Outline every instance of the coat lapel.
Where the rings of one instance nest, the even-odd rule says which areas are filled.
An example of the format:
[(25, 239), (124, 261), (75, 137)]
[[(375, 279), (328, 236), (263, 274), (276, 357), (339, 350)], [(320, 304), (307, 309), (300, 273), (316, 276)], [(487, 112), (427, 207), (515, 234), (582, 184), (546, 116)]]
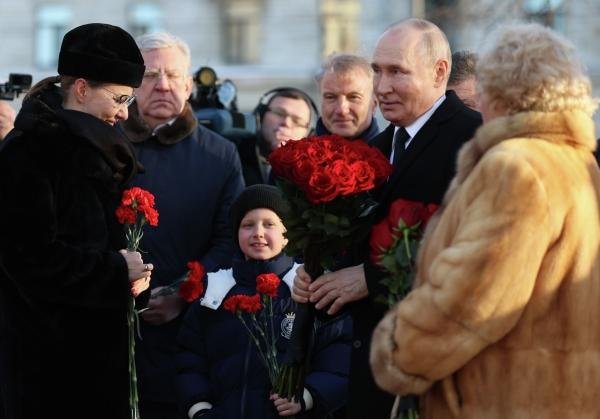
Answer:
[[(381, 197), (390, 196), (390, 192), (396, 189), (397, 185), (400, 181), (405, 173), (423, 153), (429, 147), (437, 141), (443, 141), (443, 135), (439, 135), (440, 124), (453, 116), (459, 108), (460, 102), (452, 90), (446, 93), (446, 98), (421, 129), (417, 133), (411, 141), (398, 166), (394, 171), (383, 190)], [(386, 134), (392, 126), (391, 136), (393, 136), (393, 124), (385, 130)]]

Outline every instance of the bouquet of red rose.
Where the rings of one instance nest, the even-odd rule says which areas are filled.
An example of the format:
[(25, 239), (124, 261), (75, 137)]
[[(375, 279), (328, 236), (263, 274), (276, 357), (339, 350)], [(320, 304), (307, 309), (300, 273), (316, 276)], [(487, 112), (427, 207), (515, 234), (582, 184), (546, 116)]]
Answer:
[(422, 235), (427, 223), (438, 207), (437, 205), (398, 199), (392, 203), (387, 217), (372, 228), (370, 240), (371, 258), (372, 262), (386, 271), (389, 275), (380, 281), (388, 291), (386, 295), (377, 295), (376, 300), (390, 307), (406, 295), (411, 289), (413, 283), (415, 258)]
[(193, 302), (203, 294), (204, 290), (204, 286), (202, 280), (206, 273), (204, 266), (199, 261), (191, 261), (187, 263), (188, 270), (186, 274), (169, 285), (152, 294), (151, 298), (155, 298), (161, 296), (171, 295), (176, 293), (184, 300), (189, 303)]
[[(313, 278), (317, 278), (324, 270), (333, 268), (335, 261), (352, 246), (366, 238), (369, 232), (370, 216), (375, 205), (368, 192), (383, 183), (392, 172), (392, 167), (387, 159), (378, 149), (371, 147), (361, 140), (349, 141), (337, 135), (312, 137), (290, 142), (272, 152), (268, 159), (277, 178), (277, 183), (291, 206), (291, 211), (283, 220), (287, 230), (286, 235), (289, 241), (285, 252), (290, 255), (303, 257), (306, 272)], [(281, 369), (282, 378), (276, 391), (282, 397), (299, 399), (303, 390), (304, 371), (307, 360), (307, 346), (314, 319), (314, 307), (310, 304), (299, 304), (285, 363)]]
[[(121, 202), (115, 213), (118, 221), (125, 226), (126, 231), (127, 249), (130, 251), (138, 251), (141, 239), (143, 235), (143, 227), (147, 224), (154, 226), (158, 226), (158, 213), (154, 207), (154, 196), (149, 192), (138, 187), (134, 187), (123, 192)], [(135, 363), (135, 331), (137, 327), (137, 313), (135, 309), (135, 300), (132, 296), (129, 301), (127, 320), (129, 331), (129, 362), (130, 384), (130, 406), (132, 419), (139, 419), (137, 384), (137, 379)]]
[[(277, 382), (279, 375), (279, 364), (277, 358), (277, 351), (276, 346), (277, 338), (273, 322), (273, 298), (277, 297), (277, 292), (280, 282), (279, 277), (273, 273), (268, 273), (257, 276), (256, 281), (256, 287), (257, 293), (251, 296), (247, 295), (233, 295), (227, 298), (223, 304), (224, 309), (235, 314), (244, 326), (251, 340), (257, 348), (259, 354), (267, 370), (272, 387), (276, 388)], [(244, 317), (249, 317), (249, 323)]]

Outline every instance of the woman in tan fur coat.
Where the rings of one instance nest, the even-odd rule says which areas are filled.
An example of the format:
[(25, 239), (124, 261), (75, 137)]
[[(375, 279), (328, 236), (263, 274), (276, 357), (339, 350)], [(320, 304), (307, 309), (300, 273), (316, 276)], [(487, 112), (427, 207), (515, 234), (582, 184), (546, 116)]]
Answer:
[(478, 82), (484, 124), (459, 153), (457, 174), (436, 217), (430, 222), (419, 255), (415, 289), (388, 313), (375, 330), (371, 350), (371, 364), (378, 385), (395, 394), (421, 394), (421, 418), (505, 419), (510, 418), (600, 418), (600, 174), (592, 152), (595, 147), (594, 126), (591, 116), (596, 106), (590, 95), (590, 83), (578, 63), (572, 46), (554, 32), (533, 23), (500, 28), (478, 61)]

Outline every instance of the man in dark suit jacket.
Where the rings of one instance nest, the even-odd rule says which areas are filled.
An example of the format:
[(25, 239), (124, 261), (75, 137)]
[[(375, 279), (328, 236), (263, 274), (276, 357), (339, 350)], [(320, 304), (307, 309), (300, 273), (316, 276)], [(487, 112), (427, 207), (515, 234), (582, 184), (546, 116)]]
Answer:
[[(445, 91), (451, 65), (451, 55), (448, 42), (442, 31), (430, 22), (418, 19), (409, 19), (390, 26), (379, 39), (373, 55), (374, 87), (382, 114), (391, 123), (386, 130), (372, 140), (371, 144), (381, 149), (395, 166), (394, 172), (378, 194), (380, 205), (376, 220), (386, 216), (390, 205), (395, 199), (401, 198), (429, 203), (439, 204), (454, 174), (456, 155), (463, 143), (469, 140), (481, 122), (480, 115), (463, 104), (453, 91)], [(382, 291), (378, 282), (384, 275), (365, 255), (363, 264), (324, 274), (311, 283), (311, 279), (300, 269), (295, 280), (293, 296), (299, 302), (313, 301), (318, 309), (326, 308), (331, 315), (348, 304), (353, 316), (355, 327), (350, 382), (350, 395), (347, 418), (388, 418), (394, 397), (376, 388), (369, 366), (368, 356), (372, 331), (387, 308), (374, 300)]]

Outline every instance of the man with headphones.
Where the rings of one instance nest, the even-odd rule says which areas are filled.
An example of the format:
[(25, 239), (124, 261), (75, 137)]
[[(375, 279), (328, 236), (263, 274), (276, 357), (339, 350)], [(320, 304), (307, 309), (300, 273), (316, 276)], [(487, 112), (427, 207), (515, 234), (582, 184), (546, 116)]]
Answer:
[(242, 165), (244, 178), (247, 186), (259, 183), (270, 183), (270, 167), (267, 158), (271, 151), (281, 146), (282, 142), (290, 140), (296, 140), (307, 137), (312, 133), (315, 122), (318, 117), (318, 110), (315, 104), (307, 94), (297, 88), (287, 87), (280, 87), (268, 91), (263, 95), (254, 111), (257, 122), (256, 135), (236, 142)]

